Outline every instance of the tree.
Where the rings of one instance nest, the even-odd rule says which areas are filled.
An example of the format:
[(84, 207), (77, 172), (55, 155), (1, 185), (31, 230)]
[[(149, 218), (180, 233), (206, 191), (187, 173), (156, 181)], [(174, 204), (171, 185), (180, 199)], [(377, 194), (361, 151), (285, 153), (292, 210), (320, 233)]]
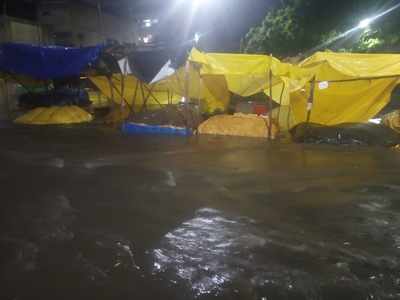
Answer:
[(351, 28), (357, 27), (360, 20), (376, 15), (387, 10), (395, 5), (398, 1), (384, 0), (338, 0), (329, 2), (317, 0), (282, 0), (280, 6), (268, 12), (261, 24), (251, 29), (243, 40), (242, 51), (249, 53), (271, 53), (276, 56), (281, 57), (293, 56), (302, 53), (310, 54), (314, 51), (328, 49), (336, 51), (374, 52), (393, 51), (400, 51), (400, 34), (398, 30), (400, 23), (400, 8), (382, 17), (365, 30), (361, 29), (354, 30), (349, 34), (343, 35)]
[(243, 51), (251, 53), (278, 53), (281, 55), (289, 55), (294, 54), (295, 49), (292, 45), (301, 43), (300, 37), (304, 35), (300, 26), (299, 18), (296, 14), (296, 8), (294, 4), (289, 3), (288, 4), (270, 12), (266, 16), (261, 25), (251, 28), (249, 32), (246, 36), (243, 42)]

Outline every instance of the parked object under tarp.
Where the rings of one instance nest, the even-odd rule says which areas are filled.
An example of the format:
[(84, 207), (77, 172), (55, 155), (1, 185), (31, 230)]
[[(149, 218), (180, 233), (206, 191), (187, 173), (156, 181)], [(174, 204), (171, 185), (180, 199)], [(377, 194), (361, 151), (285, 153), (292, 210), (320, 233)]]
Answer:
[(344, 145), (360, 145), (383, 146), (388, 146), (388, 147), (400, 144), (400, 134), (385, 126), (369, 123), (346, 123), (334, 126), (328, 126), (312, 123), (301, 123), (290, 130), (293, 141), (299, 143), (323, 144)]

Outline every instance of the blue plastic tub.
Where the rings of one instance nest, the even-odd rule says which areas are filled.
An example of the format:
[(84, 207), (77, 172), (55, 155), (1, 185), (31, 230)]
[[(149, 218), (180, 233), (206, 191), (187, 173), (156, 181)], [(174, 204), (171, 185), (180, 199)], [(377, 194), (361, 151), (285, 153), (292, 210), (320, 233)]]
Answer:
[(181, 127), (166, 126), (152, 125), (141, 124), (129, 122), (127, 122), (122, 125), (122, 132), (126, 134), (150, 135), (159, 135), (182, 136), (190, 136), (193, 134), (192, 130), (187, 128)]

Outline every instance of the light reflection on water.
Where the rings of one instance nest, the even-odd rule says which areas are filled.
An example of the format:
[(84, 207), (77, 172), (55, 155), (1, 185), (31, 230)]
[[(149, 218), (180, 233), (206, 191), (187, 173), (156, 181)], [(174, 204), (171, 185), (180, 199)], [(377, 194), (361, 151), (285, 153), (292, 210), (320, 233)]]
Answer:
[[(295, 227), (287, 226), (284, 231), (262, 227), (253, 219), (228, 215), (216, 209), (205, 208), (197, 211), (195, 216), (164, 236), (157, 249), (152, 252), (154, 261), (153, 268), (154, 275), (165, 274), (183, 281), (193, 292), (195, 297), (224, 295), (227, 299), (233, 295), (240, 295), (241, 299), (328, 299), (397, 299), (400, 295), (399, 257), (394, 252), (378, 253), (354, 246), (351, 241), (352, 231), (348, 236), (350, 241), (337, 241), (328, 236), (312, 236), (302, 235)], [(386, 200), (376, 201), (359, 204), (364, 211), (359, 211), (366, 216), (359, 224), (354, 224), (354, 235), (363, 234), (379, 236), (376, 230), (380, 231), (381, 236), (389, 235), (393, 245), (397, 247), (400, 239), (397, 231), (400, 227), (400, 217), (388, 217), (386, 210), (390, 202)], [(386, 286), (387, 290), (383, 291), (380, 286)]]
[(172, 268), (180, 278), (188, 281), (193, 289), (198, 295), (218, 292), (223, 286), (237, 278), (244, 268), (248, 268), (251, 263), (251, 250), (265, 246), (266, 240), (257, 232), (256, 228), (251, 227), (252, 220), (244, 218), (231, 218), (225, 217), (217, 210), (205, 208), (198, 211), (193, 219), (185, 222), (178, 228), (166, 234), (161, 243), (161, 248), (154, 250), (154, 271), (161, 272)]

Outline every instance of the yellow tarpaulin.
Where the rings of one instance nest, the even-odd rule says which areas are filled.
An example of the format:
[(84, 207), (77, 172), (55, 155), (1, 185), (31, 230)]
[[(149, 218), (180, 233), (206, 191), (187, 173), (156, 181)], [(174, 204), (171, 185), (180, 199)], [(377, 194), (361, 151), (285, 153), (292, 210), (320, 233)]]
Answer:
[(76, 106), (56, 106), (52, 107), (39, 107), (32, 110), (20, 117), (15, 120), (15, 123), (21, 124), (34, 125), (47, 125), (68, 124), (83, 123), (92, 121), (93, 118), (91, 114), (80, 108)]
[(230, 100), (230, 96), (224, 76), (209, 74), (211, 75), (200, 76), (199, 70), (193, 65), (189, 64), (189, 67), (185, 66), (178, 69), (175, 73), (160, 81), (154, 84), (155, 87), (163, 87), (168, 89), (174, 93), (180, 95), (181, 98), (188, 94), (189, 98), (202, 100), (205, 106), (203, 110), (207, 112), (213, 112), (217, 110), (225, 110)]
[[(326, 125), (334, 125), (347, 122), (366, 122), (380, 112), (390, 101), (392, 91), (399, 82), (400, 72), (400, 55), (384, 54), (360, 54), (319, 52), (303, 61), (299, 66), (314, 75), (316, 80), (314, 100), (309, 121)], [(297, 124), (306, 121), (307, 111), (307, 100), (310, 95), (310, 82), (302, 89), (291, 94), (291, 104), (295, 119)]]
[[(156, 106), (160, 104), (177, 103), (186, 95), (193, 99), (198, 99), (204, 104), (203, 111), (212, 112), (219, 109), (224, 111), (229, 104), (230, 92), (246, 97), (261, 92), (269, 95), (271, 85), (273, 100), (289, 108), (284, 118), (293, 125), (307, 120), (307, 100), (310, 94), (312, 78), (315, 78), (315, 92), (310, 121), (327, 125), (333, 125), (346, 122), (365, 122), (377, 114), (390, 100), (391, 92), (399, 82), (400, 72), (400, 55), (384, 54), (359, 54), (319, 52), (308, 58), (298, 65), (284, 63), (273, 57), (264, 55), (205, 53), (193, 49), (189, 57), (188, 64), (162, 80), (150, 85), (140, 82), (136, 77), (129, 75), (122, 86), (121, 75), (114, 75), (112, 79), (113, 93), (111, 93), (110, 85), (106, 77), (91, 77), (91, 79), (108, 98), (114, 97), (116, 103), (126, 102), (136, 110), (141, 108), (146, 98), (148, 106)], [(272, 82), (270, 82), (270, 71), (272, 76)]]
[[(308, 70), (286, 63), (280, 61), (272, 56), (262, 55), (234, 54), (208, 53), (203, 53), (195, 49), (193, 49), (190, 55), (189, 61), (202, 65), (200, 72), (202, 76), (213, 75), (225, 76), (228, 88), (230, 91), (241, 96), (246, 97), (262, 92), (270, 95), (270, 86), (272, 83), (272, 97), (274, 101), (283, 105), (289, 105), (290, 93), (301, 89), (312, 77), (312, 73)], [(270, 82), (270, 70), (272, 74), (272, 82)]]
[(201, 100), (203, 111), (209, 112), (213, 112), (217, 110), (225, 110), (229, 104), (230, 96), (223, 76), (213, 75), (200, 77), (199, 72), (191, 65), (187, 71), (184, 66), (179, 69), (173, 74), (160, 81), (153, 84), (147, 84), (142, 82), (133, 75), (123, 76), (115, 73), (109, 81), (106, 76), (98, 76), (90, 77), (90, 79), (108, 99), (114, 98), (115, 103), (130, 105), (136, 112), (142, 108), (145, 100), (149, 108), (160, 107), (160, 105), (175, 104), (179, 103), (187, 93), (189, 98)]
[(146, 100), (148, 107), (152, 107), (169, 104), (169, 102), (176, 103), (181, 99), (180, 95), (169, 93), (168, 89), (156, 86), (150, 86), (146, 83), (142, 82), (133, 75), (123, 76), (120, 74), (115, 74), (109, 79), (105, 76), (93, 76), (89, 78), (107, 98), (112, 99), (118, 104), (130, 106), (136, 111), (140, 110)]

